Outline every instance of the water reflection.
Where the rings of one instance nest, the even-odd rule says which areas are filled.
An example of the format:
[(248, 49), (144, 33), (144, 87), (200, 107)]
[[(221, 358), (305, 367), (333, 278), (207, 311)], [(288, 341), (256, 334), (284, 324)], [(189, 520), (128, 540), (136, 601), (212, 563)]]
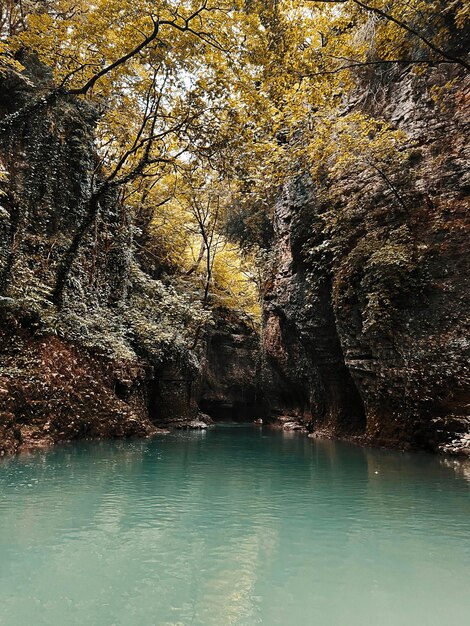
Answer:
[(452, 469), (457, 475), (463, 478), (468, 481), (470, 488), (470, 460), (462, 458), (444, 457), (440, 459), (441, 466)]
[(423, 454), (407, 454), (363, 448), (330, 441), (242, 426), (217, 428), (206, 433), (178, 433), (151, 441), (93, 443), (66, 446), (0, 462), (0, 624), (138, 624), (220, 626), (331, 624), (426, 624), (459, 623), (470, 610), (467, 586), (470, 558), (470, 507), (467, 478), (460, 464)]

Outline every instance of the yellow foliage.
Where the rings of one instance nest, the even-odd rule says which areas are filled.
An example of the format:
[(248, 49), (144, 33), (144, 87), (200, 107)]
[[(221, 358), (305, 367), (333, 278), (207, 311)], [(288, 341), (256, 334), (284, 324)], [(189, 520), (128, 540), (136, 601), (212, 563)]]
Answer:
[(214, 282), (213, 295), (216, 305), (226, 309), (242, 311), (254, 326), (260, 325), (261, 312), (259, 292), (259, 283), (257, 279), (257, 273), (254, 255), (243, 255), (237, 246), (225, 242), (216, 257), (214, 265)]
[(469, 7), (461, 0), (409, 0), (397, 2), (378, 0), (323, 2), (312, 0), (174, 0), (24, 0), (22, 16), (13, 2), (0, 28), (0, 74), (5, 68), (22, 70), (14, 55), (23, 45), (31, 49), (53, 70), (56, 83), (65, 91), (91, 100), (101, 111), (96, 142), (101, 159), (100, 176), (122, 186), (126, 205), (135, 213), (141, 233), (140, 243), (157, 262), (200, 286), (205, 304), (240, 309), (255, 319), (259, 314), (254, 259), (245, 255), (224, 237), (223, 222), (235, 205), (268, 212), (281, 183), (307, 169), (318, 180), (326, 170), (331, 179), (365, 167), (383, 168), (403, 162), (403, 135), (384, 122), (347, 107), (366, 71), (375, 72), (385, 84), (390, 73), (409, 63), (419, 72), (442, 60), (466, 64), (446, 51), (450, 28), (464, 29), (470, 15)]

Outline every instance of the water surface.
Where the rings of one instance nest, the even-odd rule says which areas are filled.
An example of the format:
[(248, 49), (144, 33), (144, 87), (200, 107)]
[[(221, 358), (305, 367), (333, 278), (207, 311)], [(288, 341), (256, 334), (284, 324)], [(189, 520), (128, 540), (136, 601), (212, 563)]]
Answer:
[(113, 626), (278, 626), (450, 626), (470, 623), (470, 468), (429, 455), (370, 450), (331, 441), (313, 441), (297, 434), (285, 434), (247, 426), (219, 426), (207, 432), (177, 433), (151, 441), (73, 444), (0, 461), (0, 625), (5, 626)]

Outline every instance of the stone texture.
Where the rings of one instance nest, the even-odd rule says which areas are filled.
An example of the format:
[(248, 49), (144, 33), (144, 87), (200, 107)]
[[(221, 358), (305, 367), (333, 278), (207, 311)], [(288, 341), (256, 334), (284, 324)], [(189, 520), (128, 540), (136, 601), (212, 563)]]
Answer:
[(331, 298), (331, 287), (328, 267), (322, 263), (318, 265), (314, 291), (305, 263), (301, 260), (301, 232), (310, 230), (303, 210), (313, 199), (301, 180), (296, 185), (288, 188), (276, 206), (274, 230), (275, 234), (275, 258), (273, 264), (275, 271), (265, 284), (264, 303), (264, 389), (274, 415), (287, 414), (308, 424), (312, 428), (327, 427), (336, 433), (361, 430), (364, 423), (363, 407), (344, 360), (335, 322)]
[(216, 316), (215, 326), (208, 330), (201, 372), (196, 393), (200, 409), (218, 420), (241, 421), (252, 421), (266, 414), (266, 406), (260, 384), (260, 339), (256, 331), (239, 320), (235, 319), (227, 312), (219, 312)]
[[(338, 435), (357, 435), (370, 442), (393, 446), (464, 452), (467, 448), (469, 426), (468, 413), (468, 314), (469, 308), (468, 259), (468, 127), (469, 123), (468, 82), (456, 68), (446, 64), (419, 76), (410, 68), (396, 73), (392, 81), (378, 83), (371, 99), (372, 85), (367, 92), (359, 91), (352, 105), (386, 119), (408, 135), (407, 145), (411, 156), (406, 170), (391, 172), (401, 203), (381, 176), (362, 167), (344, 177), (328, 197), (304, 176), (284, 191), (275, 211), (275, 257), (267, 279), (264, 298), (264, 373), (273, 413), (299, 415), (312, 431), (324, 428)], [(452, 88), (445, 88), (437, 102), (432, 98), (436, 87), (453, 80)]]
[[(204, 428), (213, 420), (201, 412), (198, 404), (228, 408), (235, 415), (256, 405), (256, 357), (259, 346), (252, 331), (235, 321), (228, 329), (220, 316), (217, 328), (210, 332), (207, 347), (203, 346), (204, 370), (199, 372), (198, 355), (167, 344), (163, 350), (146, 342), (130, 332), (123, 316), (139, 305), (131, 298), (136, 265), (143, 280), (152, 277), (134, 253), (132, 222), (115, 194), (107, 194), (93, 223), (87, 230), (73, 263), (60, 316), (51, 300), (59, 263), (85, 218), (92, 180), (98, 161), (94, 146), (96, 111), (85, 103), (59, 92), (54, 93), (49, 73), (31, 58), (28, 62), (30, 77), (13, 73), (0, 76), (0, 165), (9, 173), (0, 204), (0, 454), (70, 439), (145, 436), (155, 433), (159, 426), (177, 428)], [(142, 313), (137, 322), (145, 326), (147, 319)]]
[[(139, 346), (119, 352), (121, 345), (107, 345), (113, 338), (113, 326), (128, 295), (132, 257), (132, 228), (126, 213), (114, 194), (104, 196), (98, 216), (84, 238), (67, 283), (65, 302), (60, 323), (68, 326), (57, 329), (58, 318), (50, 301), (58, 266), (86, 212), (92, 177), (98, 162), (94, 146), (96, 111), (88, 105), (59, 93), (50, 97), (52, 85), (43, 67), (30, 60), (28, 66), (34, 81), (14, 73), (2, 75), (0, 89), (0, 164), (9, 173), (4, 195), (0, 196), (0, 290), (3, 294), (0, 300), (0, 454), (70, 439), (145, 436), (156, 432), (154, 405), (160, 372)], [(179, 390), (174, 390), (173, 400), (165, 405), (176, 409), (180, 398)]]

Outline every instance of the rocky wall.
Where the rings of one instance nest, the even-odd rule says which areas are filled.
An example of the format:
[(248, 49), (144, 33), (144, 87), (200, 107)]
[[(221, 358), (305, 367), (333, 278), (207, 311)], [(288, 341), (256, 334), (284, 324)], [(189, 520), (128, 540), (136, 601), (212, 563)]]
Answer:
[(304, 175), (285, 190), (276, 207), (274, 257), (266, 282), (264, 298), (264, 376), (273, 414), (299, 417), (312, 431), (323, 430), (339, 436), (356, 436), (369, 442), (391, 446), (468, 453), (470, 446), (468, 365), (469, 257), (468, 251), (469, 125), (468, 78), (449, 63), (419, 74), (413, 67), (398, 70), (384, 82), (378, 78), (375, 90), (359, 91), (350, 106), (384, 119), (406, 134), (407, 165), (384, 176), (360, 163), (341, 178), (334, 189), (317, 186)]
[[(130, 300), (129, 293), (137, 272), (140, 283), (145, 283), (145, 275), (135, 269), (132, 245), (132, 226), (128, 214), (114, 193), (104, 195), (96, 217), (86, 230), (71, 268), (60, 311), (53, 297), (58, 270), (74, 236), (86, 218), (93, 178), (97, 173), (98, 160), (93, 139), (98, 113), (91, 106), (54, 89), (48, 71), (33, 59), (27, 59), (25, 74), (5, 73), (0, 78), (0, 162), (3, 179), (0, 184), (0, 454), (71, 439), (139, 436), (147, 436), (156, 431), (155, 390), (165, 354), (156, 345), (156, 356), (149, 353), (147, 335), (155, 329), (136, 308), (136, 302), (148, 300), (148, 295)], [(172, 395), (179, 401), (179, 389)], [(161, 285), (158, 294), (166, 295)]]
[(257, 331), (241, 321), (232, 317), (228, 312), (219, 312), (216, 316), (215, 325), (208, 330), (201, 370), (196, 392), (200, 409), (218, 421), (252, 421), (265, 417), (268, 411), (261, 387), (260, 372), (260, 339)]

